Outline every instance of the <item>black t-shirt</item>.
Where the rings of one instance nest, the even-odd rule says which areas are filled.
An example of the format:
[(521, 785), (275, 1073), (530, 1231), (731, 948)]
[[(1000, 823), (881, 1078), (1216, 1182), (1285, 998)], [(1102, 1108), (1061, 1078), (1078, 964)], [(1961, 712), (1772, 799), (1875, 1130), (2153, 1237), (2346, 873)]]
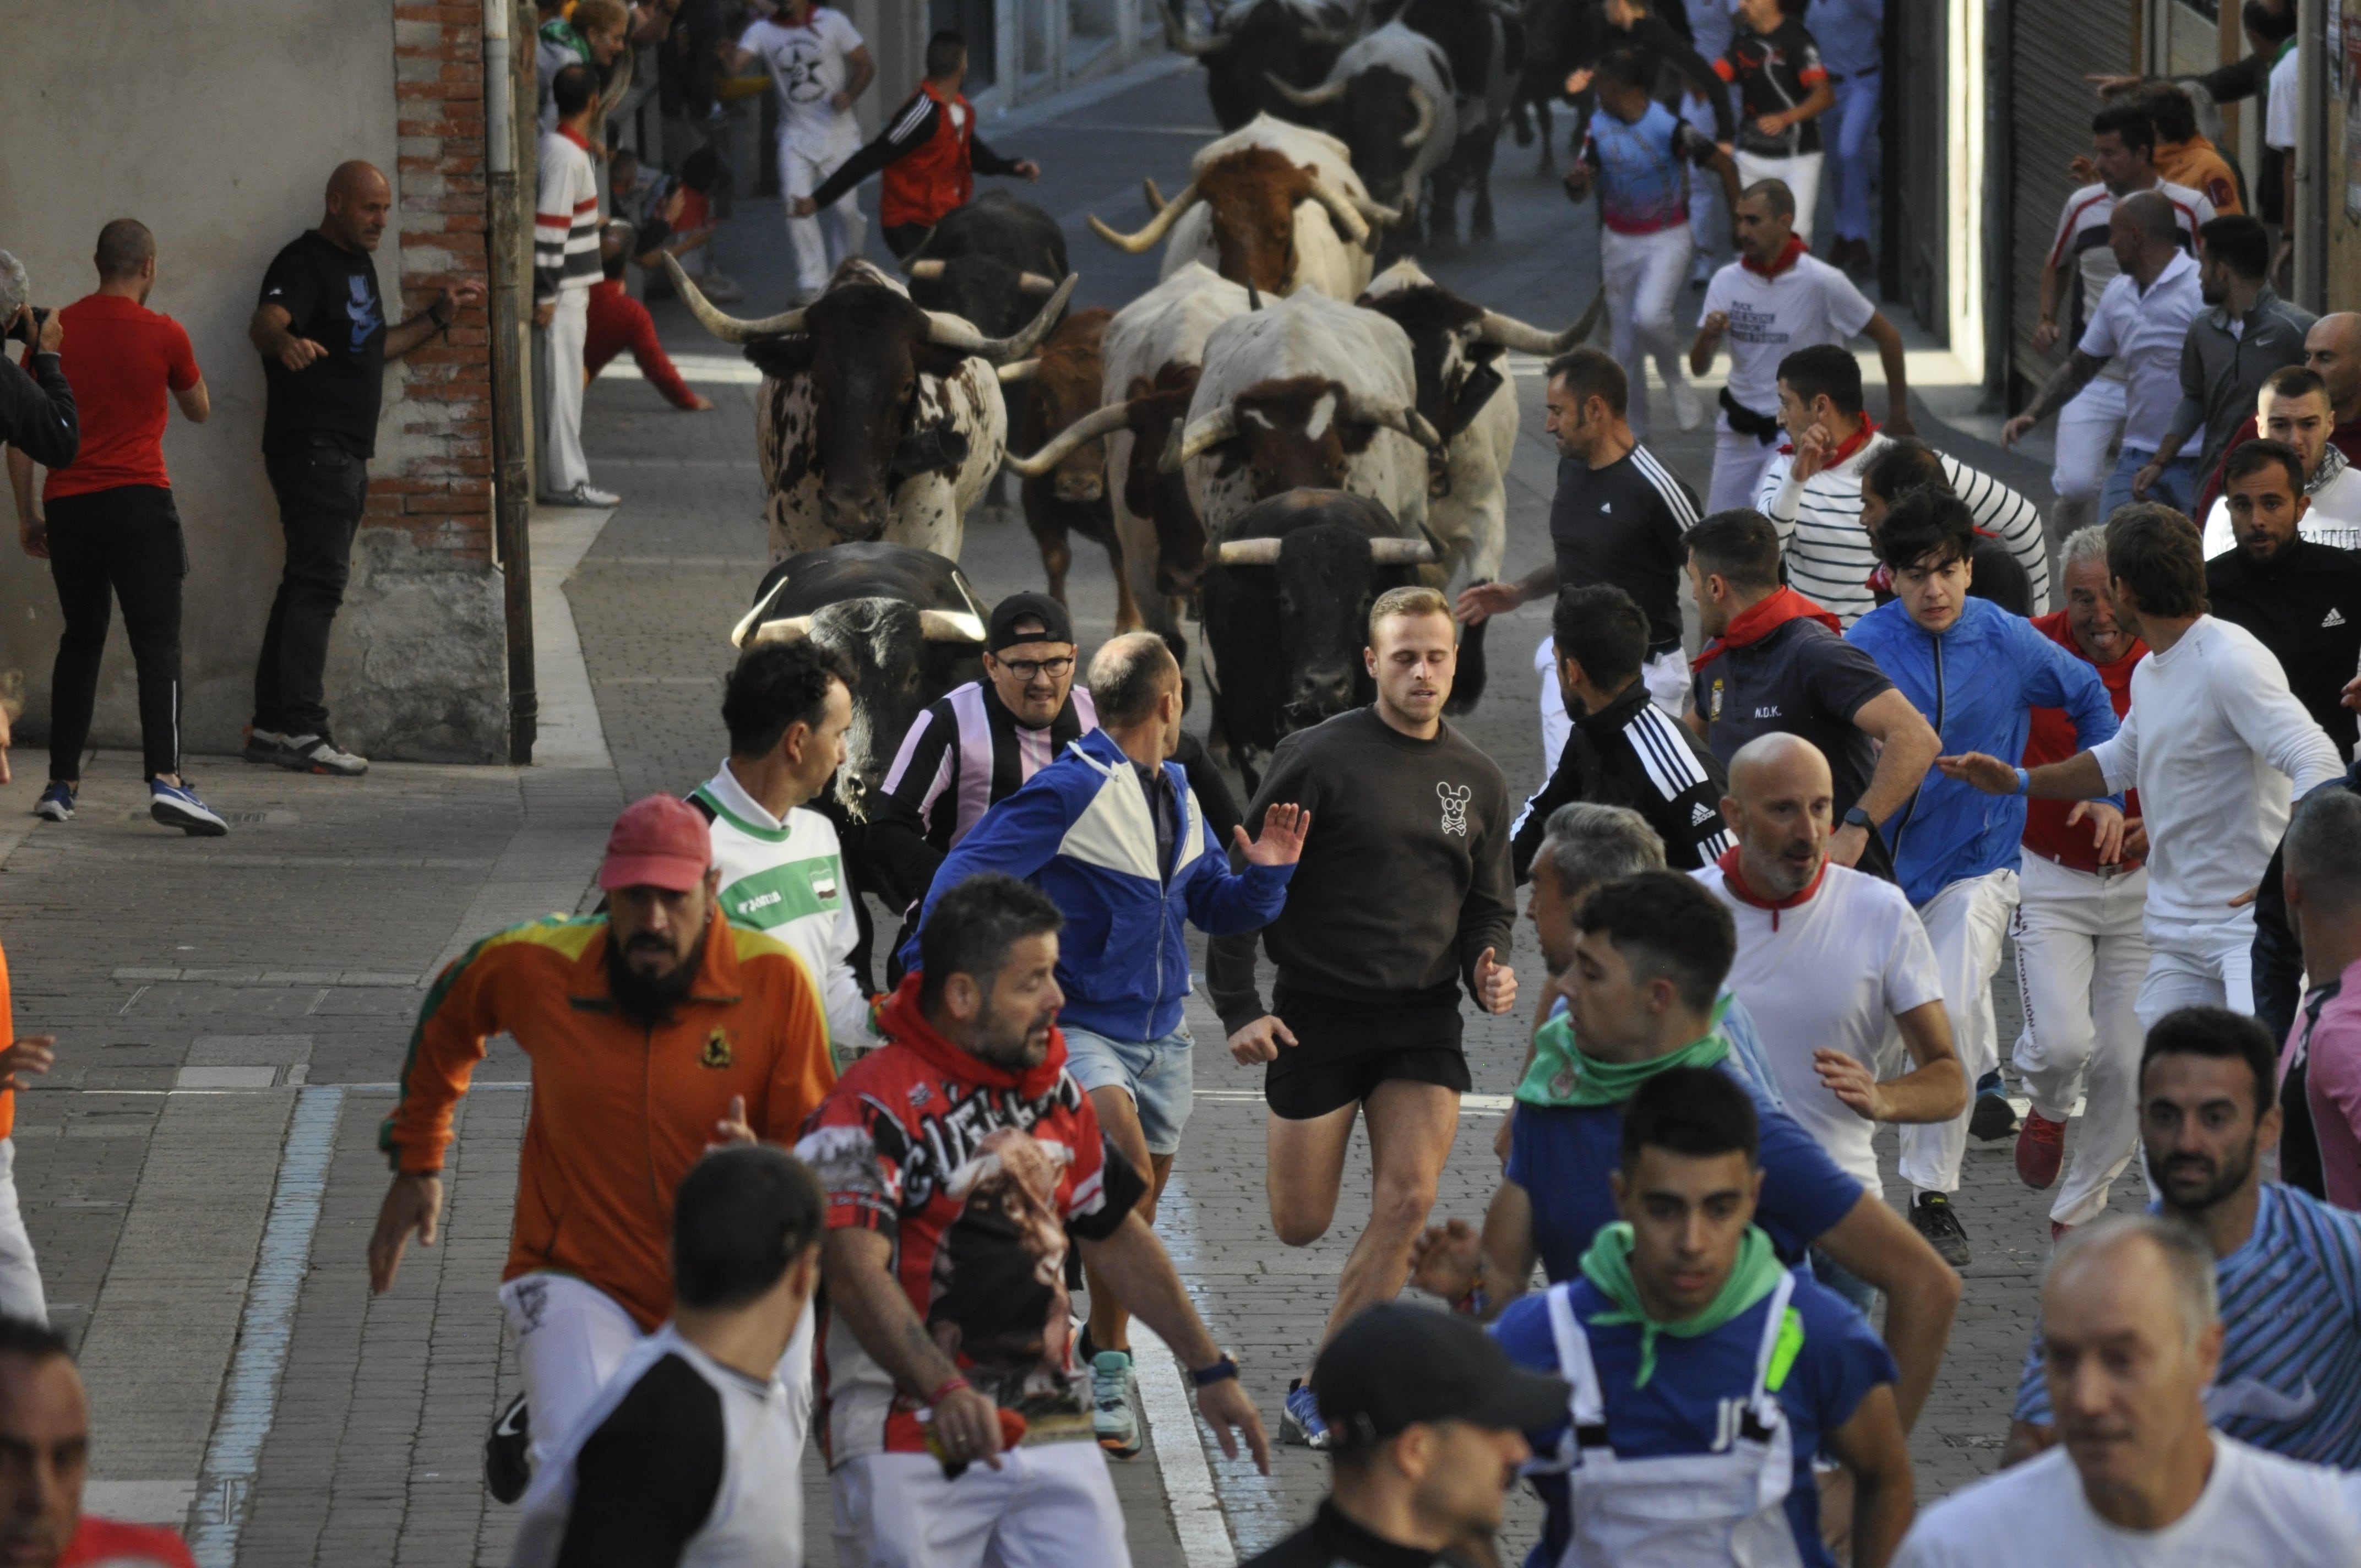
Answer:
[(1624, 458), (1595, 471), (1578, 458), (1561, 457), (1549, 524), (1560, 589), (1606, 583), (1624, 589), (1649, 617), (1651, 654), (1680, 648), (1682, 633), (1678, 592), (1686, 558), (1684, 537), (1700, 518), (1696, 495), (1643, 445), (1636, 445)]
[(2257, 565), (2235, 549), (2207, 562), (2208, 594), (2213, 615), (2250, 631), (2280, 663), (2290, 690), (2349, 762), (2356, 741), (2356, 714), (2342, 706), (2341, 694), (2361, 658), (2361, 554), (2301, 539), (2268, 565)]
[(1822, 151), (1823, 144), (1817, 118), (1805, 120), (1774, 136), (1766, 136), (1754, 126), (1760, 116), (1790, 111), (1802, 104), (1827, 75), (1815, 41), (1802, 23), (1789, 16), (1767, 35), (1741, 27), (1734, 34), (1722, 58), (1741, 94), (1741, 124), (1736, 143), (1737, 150), (1765, 158), (1782, 158)]
[(275, 356), (264, 358), (268, 399), (263, 439), (266, 452), (298, 445), (313, 435), (329, 436), (357, 456), (371, 457), (381, 398), (386, 319), (372, 255), (347, 251), (312, 229), (280, 250), (266, 273), (258, 303), (281, 307), (290, 313), (291, 334), (318, 343), (328, 352), (301, 371), (289, 371)]
[(649, 1368), (577, 1452), (574, 1504), (556, 1560), (556, 1568), (614, 1568), (677, 1562), (684, 1548), (706, 1525), (721, 1487), (728, 1461), (724, 1414), (718, 1391), (677, 1354), (665, 1356)]
[(1460, 1568), (1465, 1560), (1449, 1552), (1436, 1552), (1388, 1541), (1345, 1517), (1333, 1502), (1323, 1499), (1312, 1522), (1243, 1564), (1240, 1568)]

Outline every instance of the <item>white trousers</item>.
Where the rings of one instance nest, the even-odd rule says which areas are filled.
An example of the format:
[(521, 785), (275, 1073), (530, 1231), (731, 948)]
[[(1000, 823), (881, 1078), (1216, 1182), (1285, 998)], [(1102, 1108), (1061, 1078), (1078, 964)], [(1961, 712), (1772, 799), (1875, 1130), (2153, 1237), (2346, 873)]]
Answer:
[(1707, 509), (1708, 514), (1735, 508), (1752, 508), (1763, 478), (1777, 455), (1777, 444), (1764, 444), (1754, 437), (1729, 431), (1726, 415), (1718, 419), (1713, 469)]
[(1677, 225), (1648, 235), (1625, 235), (1602, 227), (1600, 236), (1602, 280), (1609, 302), (1612, 354), (1624, 369), (1629, 382), (1628, 418), (1634, 433), (1644, 440), (1650, 425), (1644, 366), (1653, 359), (1661, 384), (1668, 390), (1687, 385), (1680, 359), (1684, 346), (1673, 317), (1675, 299), (1686, 286), (1695, 242), (1687, 225)]
[(543, 424), (541, 488), (544, 494), (563, 494), (589, 477), (581, 441), (581, 424), (587, 329), (588, 289), (562, 287), (556, 295), (555, 313), (549, 326), (535, 329), (536, 366)]
[[(786, 217), (786, 229), (796, 273), (796, 286), (799, 296), (817, 295), (843, 259), (861, 253), (865, 240), (866, 221), (857, 203), (856, 192), (851, 192), (808, 218)], [(811, 195), (844, 160), (850, 152), (817, 158), (791, 148), (784, 137), (778, 146), (778, 159), (784, 199)]]
[[(1540, 679), (1539, 702), (1544, 781), (1554, 773), (1572, 728), (1556, 673), (1554, 635), (1544, 634), (1535, 648), (1533, 663)], [(1647, 658), (1641, 675), (1653, 704), (1677, 721), (1686, 711), (1690, 673), (1686, 653), (1676, 650)]]
[(1942, 981), (1946, 1014), (1969, 1091), (1968, 1103), (1958, 1115), (1941, 1123), (1902, 1125), (1899, 1131), (1901, 1177), (1917, 1192), (1957, 1190), (1977, 1080), (1999, 1064), (1990, 985), (1998, 969), (2003, 940), (2019, 897), (2018, 872), (2004, 869), (1949, 883), (1918, 909)]
[(1002, 1469), (973, 1464), (956, 1480), (946, 1480), (937, 1459), (927, 1453), (881, 1453), (848, 1459), (831, 1475), (834, 1538), (839, 1563), (864, 1568), (1130, 1568), (1124, 1521), (1103, 1453), (1093, 1442), (1071, 1442), (1018, 1448), (1004, 1453)]
[(2095, 503), (2114, 465), (2125, 422), (2125, 388), (2124, 382), (2097, 378), (2059, 411), (2052, 487), (2059, 501)]
[(23, 1219), (13, 1168), (15, 1147), (12, 1137), (0, 1140), (0, 1314), (45, 1325), (48, 1321), (45, 1292), (33, 1247)]
[(1741, 150), (1733, 153), (1741, 190), (1767, 178), (1785, 182), (1794, 198), (1795, 208), (1794, 232), (1806, 246), (1810, 244), (1825, 153), (1806, 153), (1782, 158), (1763, 158)]
[[(635, 1321), (613, 1298), (576, 1276), (537, 1271), (506, 1282), (498, 1291), (515, 1340), (528, 1411), (531, 1464), (537, 1473), (584, 1417), (629, 1353), (643, 1338)], [(790, 1393), (798, 1452), (805, 1436), (811, 1407), (815, 1314), (808, 1302), (778, 1367)]]
[(2036, 1111), (2049, 1120), (2065, 1121), (2079, 1092), (2086, 1102), (2069, 1165), (2049, 1212), (2052, 1222), (2071, 1226), (2088, 1223), (2105, 1209), (2109, 1189), (2137, 1149), (2137, 1070), (2145, 1036), (2135, 1005), (2150, 958), (2141, 922), (2148, 876), (2145, 868), (2110, 877), (2065, 867), (2028, 850), (2020, 871), (2020, 902), (2011, 927), (2025, 1026), (2011, 1054)]
[(2254, 1011), (2251, 949), (2255, 936), (2254, 910), (2250, 905), (2219, 920), (2197, 920), (2151, 914), (2143, 922), (2151, 957), (2135, 1004), (2142, 1029), (2151, 1028), (2167, 1014), (2190, 1005), (2212, 1005), (2251, 1016)]

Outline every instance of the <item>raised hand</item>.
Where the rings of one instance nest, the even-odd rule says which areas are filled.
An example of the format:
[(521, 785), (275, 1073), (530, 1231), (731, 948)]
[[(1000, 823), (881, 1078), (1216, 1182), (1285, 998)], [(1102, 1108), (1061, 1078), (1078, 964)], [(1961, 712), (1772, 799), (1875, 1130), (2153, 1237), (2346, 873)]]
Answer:
[(1250, 864), (1264, 866), (1290, 866), (1298, 862), (1311, 823), (1312, 813), (1292, 804), (1275, 804), (1267, 808), (1259, 839), (1248, 841), (1243, 824), (1233, 828), (1237, 846)]
[(715, 1124), (717, 1138), (707, 1146), (708, 1149), (716, 1149), (740, 1144), (754, 1144), (761, 1141), (747, 1121), (744, 1096), (732, 1095), (727, 1116)]

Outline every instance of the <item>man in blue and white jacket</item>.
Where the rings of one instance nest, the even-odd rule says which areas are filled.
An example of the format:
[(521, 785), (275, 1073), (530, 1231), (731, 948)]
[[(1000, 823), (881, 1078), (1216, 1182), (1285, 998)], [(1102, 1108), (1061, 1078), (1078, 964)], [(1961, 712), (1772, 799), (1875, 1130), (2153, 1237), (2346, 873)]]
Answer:
[[(2088, 749), (2113, 735), (2117, 723), (2104, 685), (2093, 667), (1989, 600), (1969, 597), (1975, 534), (1971, 509), (1947, 490), (1923, 486), (1894, 500), (1874, 537), (1879, 558), (1892, 569), (1897, 598), (1863, 617), (1848, 633), (1938, 730), (1943, 753), (2022, 757), (2035, 707), (2062, 708), (2074, 724), (2079, 746)], [(2015, 1122), (1997, 1083), (1998, 1054), (1989, 989), (2018, 898), (2017, 868), (2026, 814), (2024, 795), (1994, 797), (1931, 770), (1912, 799), (1883, 826), (1902, 889), (1920, 916), (1936, 956), (1953, 1040), (1963, 1069), (1980, 1090), (1957, 1119), (1901, 1128), (1900, 1172), (1913, 1186), (1912, 1223), (1956, 1266), (1966, 1261), (1966, 1237), (1948, 1197), (1958, 1189), (1966, 1135), (2004, 1136)], [(2103, 864), (2118, 860), (2124, 827), (2120, 795), (2086, 802), (2069, 820), (2090, 822)]]
[[(1065, 918), (1056, 974), (1070, 1072), (1091, 1095), (1101, 1126), (1148, 1183), (1139, 1212), (1151, 1223), (1192, 1102), (1191, 1040), (1182, 1015), (1191, 983), (1185, 923), (1215, 936), (1258, 930), (1279, 916), (1311, 819), (1293, 804), (1270, 806), (1258, 840), (1234, 829), (1246, 867), (1235, 875), (1179, 764), (1169, 761), (1180, 737), (1181, 673), (1162, 639), (1146, 632), (1119, 636), (1102, 647), (1088, 670), (1099, 724), (986, 814), (941, 864), (902, 958), (908, 970), (918, 968), (916, 933), (943, 894), (971, 876), (993, 871), (1029, 880), (1049, 896)], [(1126, 1458), (1140, 1450), (1125, 1308), (1104, 1278), (1089, 1280), (1097, 1432), (1103, 1448)]]

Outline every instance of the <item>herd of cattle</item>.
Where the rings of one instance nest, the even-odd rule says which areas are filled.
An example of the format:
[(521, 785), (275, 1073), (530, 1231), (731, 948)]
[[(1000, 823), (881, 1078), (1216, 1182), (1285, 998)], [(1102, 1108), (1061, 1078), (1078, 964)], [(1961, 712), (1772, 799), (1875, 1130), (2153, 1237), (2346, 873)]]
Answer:
[[(733, 641), (818, 638), (848, 657), (862, 678), (836, 804), (857, 819), (919, 707), (974, 672), (983, 612), (958, 567), (963, 520), (1005, 470), (1013, 473), (1053, 592), (1062, 599), (1072, 533), (1102, 543), (1116, 568), (1119, 627), (1150, 627), (1183, 652), (1182, 613), (1193, 605), (1203, 628), (1214, 737), (1248, 775), (1281, 736), (1370, 698), (1358, 652), (1367, 603), (1389, 587), (1491, 580), (1506, 546), (1506, 481), (1520, 411), (1501, 361), (1509, 351), (1546, 357), (1589, 337), (1604, 307), (1554, 334), (1488, 310), (1442, 288), (1409, 258), (1377, 271), (1379, 252), (1450, 231), (1456, 191), (1473, 186), (1475, 232), (1489, 231), (1489, 148), (1519, 89), (1521, 52), (1553, 8), (1596, 9), (1591, 0), (1239, 0), (1202, 38), (1167, 9), (1168, 36), (1202, 63), (1223, 136), (1196, 151), (1188, 185), (1169, 200), (1146, 181), (1151, 220), (1135, 234), (1089, 220), (1098, 237), (1134, 255), (1163, 245), (1159, 283), (1119, 311), (1066, 312), (1076, 280), (1056, 220), (1003, 191), (951, 212), (903, 262), (904, 280), (852, 258), (807, 305), (754, 322), (723, 314), (675, 266), (673, 281), (701, 323), (762, 369), (756, 434), (774, 563)], [(1484, 685), (1480, 625), (1465, 648), (1454, 706), (1472, 707)]]

